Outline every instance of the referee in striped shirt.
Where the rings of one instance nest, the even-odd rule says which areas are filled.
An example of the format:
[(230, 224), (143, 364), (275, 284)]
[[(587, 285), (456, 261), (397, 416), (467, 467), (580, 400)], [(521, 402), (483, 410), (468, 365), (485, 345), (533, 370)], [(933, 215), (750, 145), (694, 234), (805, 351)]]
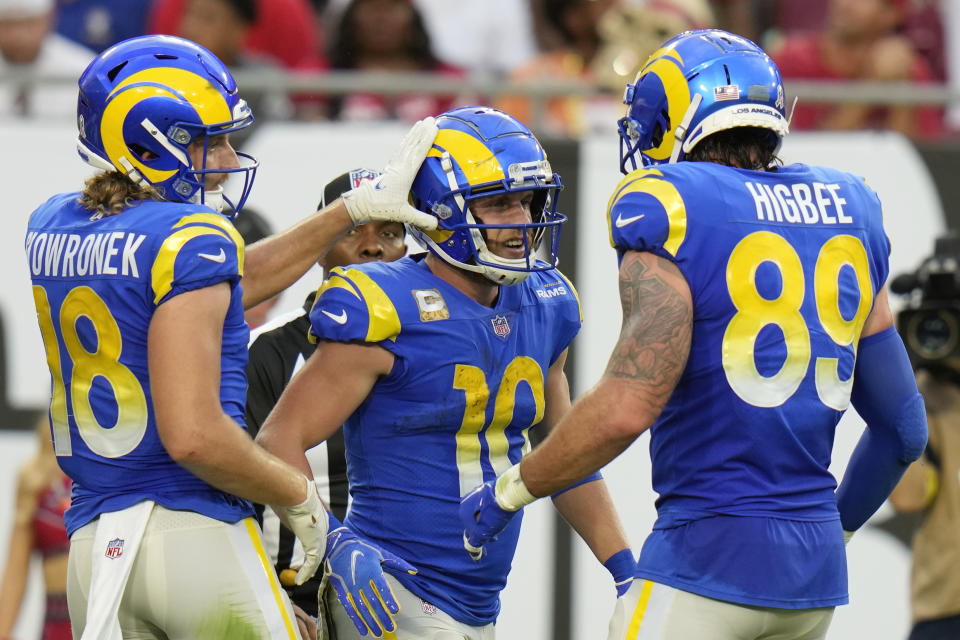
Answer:
[[(293, 375), (316, 348), (307, 339), (310, 323), (308, 314), (316, 295), (312, 292), (302, 307), (282, 315), (259, 327), (251, 335), (247, 373), (246, 425), (251, 437), (255, 436)], [(404, 225), (396, 222), (382, 221), (358, 226), (341, 238), (317, 263), (327, 272), (334, 267), (377, 261), (392, 261), (404, 256), (406, 252)], [(348, 505), (348, 484), (342, 431), (338, 431), (333, 437), (308, 451), (307, 456), (321, 496), (337, 518), (344, 521)], [(303, 549), (291, 531), (282, 526), (270, 508), (259, 504), (256, 511), (261, 519), (265, 548), (275, 564), (277, 574), (303, 563)], [(325, 185), (319, 209), (365, 180), (376, 178), (378, 173), (364, 169), (356, 169), (337, 176)], [(321, 571), (303, 585), (284, 584), (293, 603), (315, 618), (317, 614), (317, 593), (322, 575)]]

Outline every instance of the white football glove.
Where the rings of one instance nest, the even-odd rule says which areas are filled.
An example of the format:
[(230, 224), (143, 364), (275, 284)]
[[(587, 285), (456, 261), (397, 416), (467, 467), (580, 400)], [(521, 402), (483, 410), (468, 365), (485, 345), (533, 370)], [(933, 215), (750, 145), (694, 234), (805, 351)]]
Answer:
[(307, 498), (301, 503), (283, 508), (289, 527), (300, 541), (304, 550), (304, 561), (297, 572), (295, 579), (296, 585), (301, 585), (313, 576), (319, 567), (326, 549), (326, 539), (329, 527), (329, 518), (320, 497), (319, 492), (314, 482), (303, 476), (307, 486)]
[(427, 117), (412, 126), (397, 151), (378, 178), (363, 182), (353, 189), (344, 193), (342, 197), (348, 213), (355, 225), (359, 225), (374, 221), (389, 220), (406, 223), (428, 230), (436, 229), (437, 221), (434, 216), (419, 211), (410, 205), (408, 201), (411, 186), (438, 132), (434, 117)]

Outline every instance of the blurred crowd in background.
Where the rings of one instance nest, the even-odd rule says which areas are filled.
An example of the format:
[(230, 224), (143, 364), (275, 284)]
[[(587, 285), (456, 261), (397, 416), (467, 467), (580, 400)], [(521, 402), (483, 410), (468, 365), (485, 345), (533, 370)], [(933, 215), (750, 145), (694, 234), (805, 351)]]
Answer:
[[(45, 0), (0, 0), (0, 79), (7, 70), (15, 80), (0, 81), (0, 117), (73, 117), (76, 88), (65, 83), (36, 85), (22, 80), (28, 76), (79, 74), (94, 54), (123, 39), (148, 32), (184, 36), (208, 47), (241, 77), (269, 77), (281, 71), (302, 75), (336, 72), (409, 72), (433, 74), (459, 89), (449, 94), (436, 91), (345, 91), (334, 93), (277, 90), (261, 83), (240, 82), (258, 120), (397, 120), (410, 122), (461, 104), (490, 103), (536, 125), (541, 136), (576, 136), (598, 126), (608, 126), (624, 87), (661, 41), (688, 28), (719, 27), (744, 35), (764, 47), (779, 64), (789, 88), (792, 81), (921, 83), (939, 87), (960, 84), (960, 37), (960, 9), (946, 0), (509, 0)], [(866, 104), (857, 100), (818, 103), (805, 97), (794, 112), (793, 130), (882, 128), (900, 131), (915, 139), (928, 140), (960, 132), (960, 118), (952, 118), (942, 104)], [(513, 87), (532, 84), (555, 85), (540, 109), (529, 94), (489, 93), (490, 86)], [(558, 82), (572, 91), (557, 90)]]

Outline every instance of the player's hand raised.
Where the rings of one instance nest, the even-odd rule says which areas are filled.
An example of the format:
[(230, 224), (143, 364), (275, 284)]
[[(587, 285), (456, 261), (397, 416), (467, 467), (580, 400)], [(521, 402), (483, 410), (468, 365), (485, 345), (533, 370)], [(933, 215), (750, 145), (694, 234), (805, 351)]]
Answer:
[(408, 223), (427, 230), (435, 229), (437, 224), (436, 217), (417, 210), (409, 204), (409, 194), (412, 183), (433, 143), (438, 131), (434, 118), (429, 117), (415, 123), (409, 131), (397, 151), (380, 176), (373, 180), (363, 182), (352, 190), (344, 193), (342, 197), (348, 213), (356, 226), (374, 221), (387, 220)]

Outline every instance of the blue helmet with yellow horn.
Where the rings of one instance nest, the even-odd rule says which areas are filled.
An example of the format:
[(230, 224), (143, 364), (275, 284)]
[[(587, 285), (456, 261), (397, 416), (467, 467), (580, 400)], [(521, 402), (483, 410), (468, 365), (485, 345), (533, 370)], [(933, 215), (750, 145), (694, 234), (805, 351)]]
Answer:
[[(507, 113), (488, 107), (472, 106), (455, 109), (437, 116), (438, 134), (412, 185), (411, 194), (414, 207), (437, 217), (438, 229), (426, 231), (408, 225), (409, 231), (439, 257), (453, 266), (481, 274), (497, 284), (517, 284), (533, 272), (557, 266), (560, 228), (567, 217), (557, 211), (558, 193), (563, 188), (559, 175), (553, 172), (542, 146), (528, 128)], [(471, 202), (479, 198), (523, 191), (532, 191), (531, 223), (501, 225), (485, 224), (474, 216), (470, 209)], [(506, 258), (489, 251), (485, 239), (486, 230), (495, 228), (517, 228), (524, 232), (525, 257), (521, 258)]]
[(633, 83), (627, 85), (623, 101), (627, 106), (627, 114), (618, 121), (620, 136), (620, 168), (624, 174), (636, 168), (681, 160), (704, 138), (714, 133), (736, 127), (756, 127), (768, 130), (776, 151), (789, 128), (780, 73), (776, 65), (759, 46), (744, 38), (719, 29), (704, 29), (685, 32), (671, 38), (652, 54), (638, 73)]
[(211, 137), (226, 134), (248, 126), (253, 122), (253, 116), (245, 101), (239, 97), (236, 83), (224, 64), (213, 53), (190, 41), (172, 36), (151, 35), (132, 38), (116, 44), (95, 58), (80, 77), (77, 116), (79, 134), (78, 151), (83, 159), (96, 168), (124, 173), (139, 185), (153, 187), (164, 200), (207, 204), (219, 210), (222, 193), (203, 189), (204, 177), (206, 173), (240, 173), (245, 181), (236, 202), (227, 201), (236, 213), (243, 206), (252, 185), (257, 166), (256, 159), (240, 153), (242, 167), (231, 169), (207, 170), (205, 161), (201, 167), (193, 167), (187, 150), (192, 141), (200, 139), (208, 146)]

